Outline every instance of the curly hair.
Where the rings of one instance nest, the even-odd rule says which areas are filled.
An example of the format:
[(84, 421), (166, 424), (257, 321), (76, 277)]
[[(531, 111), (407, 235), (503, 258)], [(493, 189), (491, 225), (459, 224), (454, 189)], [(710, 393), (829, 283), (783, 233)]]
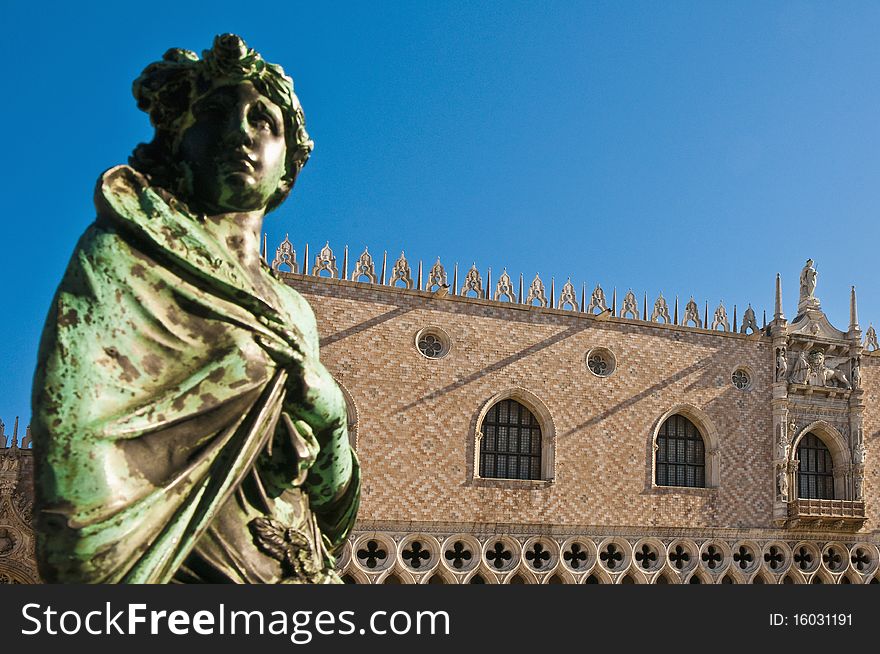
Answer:
[(168, 50), (160, 61), (148, 65), (133, 84), (133, 94), (140, 109), (148, 113), (155, 132), (153, 141), (137, 145), (129, 160), (130, 165), (150, 178), (153, 183), (177, 195), (186, 195), (187, 176), (179, 165), (177, 151), (184, 133), (194, 122), (192, 108), (196, 101), (218, 86), (250, 80), (258, 91), (280, 107), (284, 116), (286, 147), (286, 171), (278, 190), (268, 202), (267, 212), (283, 202), (313, 149), (313, 142), (306, 131), (304, 113), (293, 88), (293, 82), (279, 65), (266, 62), (236, 34), (216, 35), (211, 49), (203, 51), (201, 60), (194, 52), (176, 48)]

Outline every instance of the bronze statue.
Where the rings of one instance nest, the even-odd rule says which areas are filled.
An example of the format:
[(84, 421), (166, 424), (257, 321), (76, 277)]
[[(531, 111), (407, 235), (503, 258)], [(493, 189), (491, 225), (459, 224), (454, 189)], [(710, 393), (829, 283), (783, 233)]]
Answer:
[(273, 274), (259, 254), (263, 216), (285, 200), (313, 147), (292, 82), (278, 65), (269, 64), (235, 35), (218, 36), (202, 57), (175, 48), (145, 69), (132, 88), (140, 108), (149, 113), (156, 134), (151, 143), (138, 145), (127, 166), (118, 166), (101, 175), (95, 196), (98, 217), (81, 238), (51, 306), (42, 337), (34, 383), (32, 429), (37, 467), (38, 558), (42, 575), (47, 581), (161, 583), (167, 582), (338, 583), (333, 557), (353, 525), (359, 501), (359, 468), (347, 436), (345, 399), (319, 359), (316, 321), (307, 301)]

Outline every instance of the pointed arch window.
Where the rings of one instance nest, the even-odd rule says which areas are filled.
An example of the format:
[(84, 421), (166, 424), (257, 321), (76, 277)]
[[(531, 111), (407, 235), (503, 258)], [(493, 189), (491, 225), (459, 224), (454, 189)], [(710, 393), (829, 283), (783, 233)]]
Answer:
[(801, 439), (797, 447), (798, 465), (798, 497), (804, 499), (835, 499), (833, 465), (831, 453), (823, 441), (811, 431)]
[(703, 438), (697, 427), (686, 416), (675, 414), (666, 419), (659, 429), (656, 440), (655, 483), (659, 486), (706, 487), (705, 447)]
[(534, 414), (524, 405), (513, 399), (504, 399), (493, 405), (486, 414), (480, 430), (482, 434), (480, 441), (479, 471), (480, 477), (491, 478), (537, 480), (541, 478), (542, 433), (540, 425)]

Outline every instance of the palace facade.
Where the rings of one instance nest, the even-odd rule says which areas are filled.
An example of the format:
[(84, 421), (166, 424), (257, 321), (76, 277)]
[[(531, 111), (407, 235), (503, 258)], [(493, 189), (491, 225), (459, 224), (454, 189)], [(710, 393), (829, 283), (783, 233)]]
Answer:
[(319, 324), (322, 360), (342, 386), (349, 405), (351, 434), (363, 469), (363, 497), (356, 530), (339, 564), (350, 583), (878, 583), (880, 400), (880, 354), (874, 329), (861, 330), (853, 288), (849, 324), (843, 331), (830, 324), (815, 294), (816, 276), (811, 260), (801, 273), (801, 301), (790, 321), (785, 316), (777, 277), (775, 311), (769, 323), (749, 306), (739, 316), (725, 308), (634, 296), (573, 287), (510, 278), (506, 271), (495, 281), (474, 267), (461, 277), (438, 262), (423, 273), (401, 255), (395, 263), (374, 261), (367, 250), (349, 267), (347, 248), (341, 265), (328, 245), (303, 272), (287, 239), (276, 251), (272, 266), (311, 303)]
[[(880, 583), (880, 349), (873, 327), (861, 330), (853, 288), (849, 323), (844, 331), (830, 324), (816, 295), (816, 276), (810, 260), (800, 274), (800, 304), (788, 320), (777, 276), (775, 311), (759, 320), (751, 306), (739, 311), (647, 297), (581, 288), (511, 278), (506, 271), (495, 280), (473, 267), (462, 276), (439, 263), (415, 272), (402, 254), (394, 263), (374, 261), (367, 250), (349, 265), (347, 248), (341, 266), (327, 245), (311, 261), (307, 248), (300, 259), (286, 238), (270, 264), (280, 277), (306, 297), (316, 313), (321, 339), (321, 359), (342, 387), (349, 409), (349, 433), (362, 465), (362, 500), (357, 525), (337, 565), (348, 583), (794, 583)], [(0, 584), (37, 582), (30, 522), (33, 467), (27, 434), (19, 444), (17, 423), (11, 438), (0, 425), (0, 482)]]

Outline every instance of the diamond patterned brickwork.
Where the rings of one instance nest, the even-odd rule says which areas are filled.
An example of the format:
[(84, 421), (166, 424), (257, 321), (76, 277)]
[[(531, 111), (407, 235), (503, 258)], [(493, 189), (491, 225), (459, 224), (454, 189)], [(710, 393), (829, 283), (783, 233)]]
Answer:
[[(317, 314), (324, 365), (350, 390), (359, 412), (359, 453), (365, 477), (360, 520), (386, 520), (615, 525), (678, 527), (772, 528), (773, 491), (771, 389), (774, 359), (770, 339), (618, 319), (598, 320), (579, 313), (471, 298), (433, 299), (426, 293), (291, 275), (288, 282), (306, 296)], [(552, 481), (524, 482), (474, 479), (474, 434), (479, 413), (493, 396), (512, 389), (525, 389), (543, 402), (555, 428), (555, 468)], [(719, 486), (705, 489), (654, 488), (651, 439), (661, 417), (680, 404), (698, 408), (719, 437)], [(868, 520), (863, 532), (875, 529), (878, 522), (877, 503), (879, 415), (880, 358), (863, 358), (863, 382), (867, 397), (865, 435), (867, 448), (866, 489)], [(428, 362), (416, 349), (413, 336), (428, 325), (442, 328), (451, 340), (448, 356)], [(589, 373), (584, 356), (592, 347), (607, 347), (617, 359), (616, 374), (602, 379)], [(740, 366), (754, 372), (750, 389), (741, 392), (730, 383), (731, 373)]]

